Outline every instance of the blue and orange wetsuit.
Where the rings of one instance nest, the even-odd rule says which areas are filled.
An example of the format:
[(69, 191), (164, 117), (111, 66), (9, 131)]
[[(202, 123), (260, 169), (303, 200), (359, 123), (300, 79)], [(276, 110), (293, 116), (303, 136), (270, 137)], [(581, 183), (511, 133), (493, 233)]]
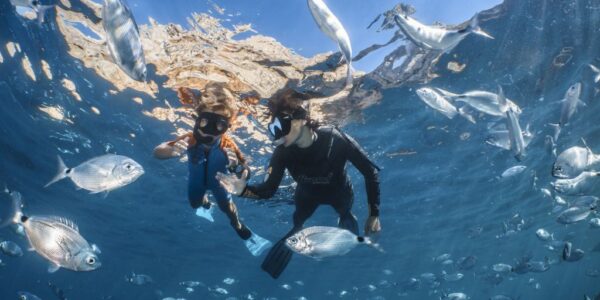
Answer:
[(191, 132), (187, 136), (189, 145), (187, 150), (189, 175), (188, 180), (188, 198), (192, 207), (196, 209), (201, 206), (206, 207), (211, 205), (206, 198), (206, 193), (209, 189), (215, 198), (220, 209), (227, 215), (230, 220), (231, 224), (241, 238), (245, 240), (251, 236), (250, 230), (240, 222), (237, 212), (237, 208), (233, 202), (231, 196), (219, 183), (215, 176), (218, 172), (225, 173), (229, 173), (229, 156), (235, 156), (240, 165), (245, 166), (245, 159), (237, 146), (229, 136), (223, 135), (211, 145), (198, 143)]

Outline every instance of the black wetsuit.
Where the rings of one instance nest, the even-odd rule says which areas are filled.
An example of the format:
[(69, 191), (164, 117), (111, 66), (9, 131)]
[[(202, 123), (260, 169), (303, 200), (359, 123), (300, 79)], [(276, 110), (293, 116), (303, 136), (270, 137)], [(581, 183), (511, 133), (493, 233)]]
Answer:
[(340, 215), (340, 227), (346, 228), (358, 235), (358, 226), (355, 218), (351, 212), (353, 201), (353, 192), (352, 185), (346, 171), (346, 162), (350, 161), (364, 176), (367, 190), (368, 201), (371, 216), (378, 216), (380, 199), (378, 169), (369, 159), (360, 146), (351, 138), (332, 126), (321, 126), (315, 130), (317, 137), (313, 144), (307, 148), (300, 148), (294, 145), (288, 147), (278, 146), (273, 153), (267, 173), (268, 177), (262, 184), (254, 185), (248, 185), (242, 194), (244, 197), (260, 199), (272, 197), (278, 188), (286, 168), (297, 184), (294, 198), (296, 209), (293, 216), (294, 226), (293, 232), (298, 231), (320, 204), (330, 204)]

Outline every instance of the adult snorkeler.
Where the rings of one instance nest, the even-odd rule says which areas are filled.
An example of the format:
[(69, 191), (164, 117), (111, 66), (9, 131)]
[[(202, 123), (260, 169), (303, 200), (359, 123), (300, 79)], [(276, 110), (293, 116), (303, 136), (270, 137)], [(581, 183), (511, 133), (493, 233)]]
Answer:
[(248, 198), (263, 199), (272, 197), (277, 190), (286, 168), (297, 184), (294, 196), (295, 210), (293, 217), (294, 227), (270, 250), (261, 267), (274, 278), (279, 277), (291, 259), (292, 252), (285, 244), (285, 239), (302, 229), (303, 224), (314, 212), (319, 205), (324, 204), (331, 205), (339, 215), (338, 226), (349, 230), (358, 235), (358, 226), (356, 217), (351, 212), (354, 196), (351, 182), (346, 172), (346, 164), (349, 160), (365, 177), (369, 211), (365, 226), (365, 234), (380, 232), (379, 209), (380, 197), (378, 173), (378, 167), (370, 161), (366, 154), (356, 141), (333, 126), (322, 126), (309, 118), (306, 110), (302, 108), (301, 102), (309, 97), (290, 88), (285, 88), (269, 100), (269, 108), (272, 118), (267, 128), (273, 137), (276, 148), (273, 153), (267, 172), (267, 177), (264, 182), (256, 185), (247, 185), (247, 177), (240, 177), (218, 173), (217, 177), (221, 183), (230, 193)]
[(234, 96), (222, 83), (208, 83), (200, 97), (195, 96), (190, 89), (182, 88), (178, 89), (178, 95), (182, 103), (195, 103), (196, 116), (195, 125), (193, 131), (183, 135), (166, 144), (174, 147), (179, 140), (186, 140), (188, 145), (187, 151), (189, 176), (188, 181), (188, 198), (192, 208), (196, 209), (196, 215), (213, 222), (212, 209), (214, 205), (209, 201), (206, 192), (210, 190), (217, 202), (218, 206), (230, 220), (231, 225), (253, 255), (258, 256), (271, 245), (271, 243), (252, 232), (249, 228), (240, 221), (236, 207), (229, 193), (221, 187), (215, 177), (217, 172), (226, 172), (232, 174), (241, 173), (245, 179), (248, 175), (248, 169), (245, 164), (245, 160), (232, 138), (225, 134), (230, 127), (237, 114)]

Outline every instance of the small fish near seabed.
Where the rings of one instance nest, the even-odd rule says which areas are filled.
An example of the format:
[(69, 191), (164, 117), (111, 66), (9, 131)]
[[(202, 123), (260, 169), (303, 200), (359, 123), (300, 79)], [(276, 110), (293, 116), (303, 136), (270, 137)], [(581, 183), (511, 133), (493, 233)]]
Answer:
[(562, 128), (569, 123), (569, 122), (579, 106), (586, 106), (585, 102), (580, 99), (582, 88), (582, 83), (578, 82), (569, 87), (566, 93), (565, 92), (565, 97), (562, 101), (562, 105), (560, 118), (558, 124), (549, 124), (555, 128), (554, 141), (557, 141)]
[(585, 145), (585, 147), (574, 146), (561, 153), (557, 158), (552, 169), (552, 176), (559, 178), (573, 178), (585, 171), (592, 171), (591, 167), (597, 166), (600, 162), (600, 155), (594, 154), (590, 148)]
[(36, 13), (36, 17), (39, 25), (43, 24), (45, 20), (45, 15), (47, 10), (51, 9), (55, 6), (53, 5), (42, 5), (40, 0), (10, 0), (11, 4), (16, 7), (26, 7), (31, 9)]
[(407, 14), (399, 14), (394, 16), (394, 20), (406, 37), (419, 47), (425, 49), (438, 50), (444, 52), (448, 52), (456, 46), (469, 34), (474, 33), (493, 40), (493, 37), (483, 31), (479, 26), (479, 16), (475, 15), (468, 24), (466, 28), (460, 29), (448, 29), (438, 26), (429, 26), (421, 23)]
[(348, 34), (339, 20), (330, 10), (323, 0), (307, 0), (308, 7), (317, 25), (322, 32), (332, 40), (337, 43), (347, 65), (347, 70), (346, 85), (348, 86), (352, 85), (353, 80), (352, 73), (352, 68), (351, 64), (352, 60), (352, 49), (350, 39)]
[(58, 173), (45, 187), (51, 186), (50, 185), (65, 178), (69, 178), (74, 182), (77, 187), (90, 191), (92, 194), (104, 192), (109, 192), (127, 185), (135, 181), (144, 174), (144, 170), (142, 166), (129, 157), (111, 154), (107, 154), (93, 158), (73, 168), (68, 168), (65, 164), (60, 156), (58, 156)]
[(20, 193), (12, 190), (9, 194), (12, 200), (14, 215), (12, 222), (23, 225), (27, 239), (33, 250), (50, 262), (48, 272), (56, 272), (60, 267), (75, 271), (92, 271), (102, 266), (97, 256), (100, 252), (98, 247), (94, 245), (90, 245), (81, 235), (77, 226), (71, 221), (64, 218), (52, 216), (45, 217), (39, 216), (28, 216), (23, 214), (21, 210), (22, 204), (22, 198)]
[(344, 255), (350, 251), (358, 245), (363, 244), (368, 245), (382, 252), (383, 251), (378, 244), (374, 243), (367, 237), (363, 237), (357, 236), (348, 230), (335, 227), (317, 226), (313, 226), (302, 230), (287, 238), (285, 242), (287, 247), (297, 253), (317, 259), (320, 259), (328, 257)]
[(104, 0), (102, 11), (103, 26), (106, 33), (106, 38), (109, 50), (114, 62), (129, 76), (133, 79), (139, 81), (146, 82), (147, 72), (146, 64), (138, 27), (131, 11), (127, 5), (121, 0)]

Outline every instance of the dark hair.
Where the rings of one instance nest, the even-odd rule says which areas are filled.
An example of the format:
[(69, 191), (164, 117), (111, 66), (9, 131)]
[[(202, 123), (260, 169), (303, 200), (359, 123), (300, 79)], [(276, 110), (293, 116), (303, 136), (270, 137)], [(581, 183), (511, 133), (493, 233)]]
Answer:
[(315, 129), (321, 125), (315, 120), (311, 119), (307, 110), (302, 106), (303, 102), (312, 98), (310, 94), (300, 92), (292, 88), (286, 87), (275, 93), (268, 101), (268, 108), (271, 115), (275, 116), (283, 114), (291, 115), (295, 119), (302, 119), (306, 120), (308, 128)]

